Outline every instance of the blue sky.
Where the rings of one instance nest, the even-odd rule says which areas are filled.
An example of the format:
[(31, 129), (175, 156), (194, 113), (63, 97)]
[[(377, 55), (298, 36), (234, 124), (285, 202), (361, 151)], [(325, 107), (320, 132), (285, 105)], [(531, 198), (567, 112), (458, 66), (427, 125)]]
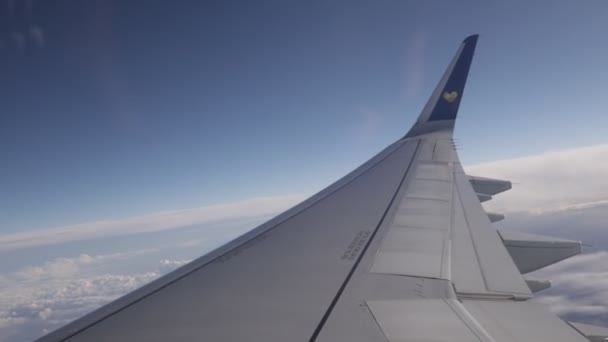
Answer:
[(559, 2), (526, 4), (381, 1), (377, 2), (295, 1), (192, 3), (134, 2), (72, 3), (34, 2), (33, 23), (45, 31), (44, 48), (28, 47), (17, 53), (5, 34), (2, 92), (0, 151), (5, 165), (0, 170), (1, 233), (132, 215), (166, 209), (178, 209), (261, 195), (313, 192), (339, 177), (408, 130), (462, 39), (473, 32), (481, 36), (456, 131), (464, 163), (524, 155), (549, 149), (603, 142), (606, 120), (603, 87), (608, 75), (608, 51), (602, 43), (608, 24), (603, 18), (608, 6), (605, 2)]
[[(522, 184), (501, 201), (491, 202), (501, 210), (533, 210), (546, 214), (583, 203), (606, 204), (608, 189), (604, 177), (608, 172), (606, 82), (608, 78), (607, 1), (482, 2), (358, 1), (207, 1), (85, 2), (16, 1), (12, 14), (7, 1), (0, 13), (0, 91), (2, 102), (0, 123), (0, 258), (11, 261), (0, 265), (0, 302), (14, 311), (0, 311), (0, 339), (30, 331), (37, 336), (140, 285), (234, 237), (344, 175), (408, 131), (460, 43), (468, 34), (481, 34), (455, 129), (461, 160), (483, 176), (501, 176)], [(62, 289), (78, 288), (79, 281), (100, 282), (94, 289), (107, 296), (90, 303), (88, 293), (73, 296), (82, 302), (39, 303)], [(25, 289), (25, 302), (12, 302), (12, 292)], [(601, 206), (587, 225), (594, 228), (601, 223)], [(48, 273), (50, 280), (44, 289), (38, 275)], [(602, 231), (590, 229), (583, 235), (597, 238)], [(47, 323), (48, 309), (54, 312), (54, 324)], [(520, 225), (537, 222), (524, 215)], [(169, 209), (177, 223), (165, 221)]]

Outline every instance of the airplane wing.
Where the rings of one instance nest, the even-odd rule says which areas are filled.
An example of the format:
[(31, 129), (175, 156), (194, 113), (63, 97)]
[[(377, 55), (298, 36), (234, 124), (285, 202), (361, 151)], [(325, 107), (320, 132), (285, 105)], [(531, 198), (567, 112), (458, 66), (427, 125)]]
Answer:
[(452, 142), (453, 129), (477, 41), (476, 35), (465, 39), (416, 122), (407, 134), (346, 176), (310, 198), (222, 247), (44, 337), (40, 341), (303, 341), (400, 341), (587, 341), (582, 332), (529, 300), (537, 290), (548, 287), (547, 281), (523, 279), (522, 270), (536, 269), (580, 252), (580, 242), (559, 240), (560, 248), (548, 237), (501, 234), (493, 227), (480, 202), (511, 187), (510, 182), (465, 175)]

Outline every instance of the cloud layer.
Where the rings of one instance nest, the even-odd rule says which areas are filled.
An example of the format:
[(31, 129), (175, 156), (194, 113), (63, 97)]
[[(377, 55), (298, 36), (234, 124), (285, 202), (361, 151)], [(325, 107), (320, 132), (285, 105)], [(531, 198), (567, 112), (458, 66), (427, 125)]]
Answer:
[(561, 210), (574, 206), (608, 200), (608, 145), (598, 145), (592, 146), (548, 152), (536, 155), (520, 158), (483, 163), (466, 167), (467, 174), (511, 180), (514, 184), (512, 189), (505, 193), (497, 195), (496, 198), (486, 204), (488, 208), (494, 211), (508, 212), (523, 211), (539, 213), (548, 211)]
[(109, 273), (103, 270), (109, 264), (126, 261), (140, 255), (145, 255), (154, 250), (139, 250), (141, 251), (96, 255), (83, 254), (72, 258), (57, 258), (36, 266), (27, 267), (12, 273), (0, 275), (0, 341), (20, 341), (34, 339), (127, 293), (188, 262), (187, 260), (174, 260), (162, 259), (152, 270), (139, 272)]
[(537, 272), (537, 276), (552, 280), (552, 288), (541, 293), (535, 301), (545, 304), (555, 313), (567, 319), (595, 324), (608, 325), (608, 251), (601, 251), (593, 253), (574, 257)]
[[(580, 240), (593, 244), (598, 248), (606, 248), (605, 222), (608, 221), (608, 144), (546, 152), (541, 154), (520, 158), (477, 164), (465, 168), (468, 174), (511, 180), (514, 188), (483, 204), (488, 210), (508, 213), (503, 227)], [(544, 304), (552, 311), (565, 319), (593, 324), (608, 325), (608, 251), (596, 250), (595, 252), (574, 257), (538, 271), (529, 276), (552, 280), (552, 287), (537, 294), (534, 300)]]

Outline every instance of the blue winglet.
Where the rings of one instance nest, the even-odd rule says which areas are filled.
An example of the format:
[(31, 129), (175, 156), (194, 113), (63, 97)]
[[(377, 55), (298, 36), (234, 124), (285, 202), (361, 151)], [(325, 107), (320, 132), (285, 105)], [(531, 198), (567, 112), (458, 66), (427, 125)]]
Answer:
[(456, 119), (459, 106), (464, 91), (465, 85), (472, 60), (478, 38), (478, 34), (465, 38), (460, 54), (457, 57), (456, 62), (443, 89), (442, 89), (440, 98), (437, 100), (428, 120), (428, 121), (445, 120), (452, 120)]
[(472, 35), (465, 39), (443, 76), (419, 117), (417, 122), (407, 136), (411, 136), (420, 132), (425, 123), (436, 122), (452, 122), (456, 119), (459, 107), (463, 94), (468, 74), (478, 39), (478, 35)]

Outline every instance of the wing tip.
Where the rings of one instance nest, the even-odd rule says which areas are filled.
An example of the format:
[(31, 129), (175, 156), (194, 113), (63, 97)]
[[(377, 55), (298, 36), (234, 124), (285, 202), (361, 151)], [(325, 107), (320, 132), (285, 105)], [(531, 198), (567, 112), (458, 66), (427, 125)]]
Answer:
[(439, 129), (453, 129), (466, 83), (479, 36), (479, 34), (474, 34), (465, 38), (459, 49), (446, 70), (420, 115), (416, 123), (404, 137), (409, 137)]
[(477, 41), (479, 37), (479, 34), (474, 34), (467, 37), (463, 40), (463, 44), (469, 44), (467, 43), (475, 44)]

